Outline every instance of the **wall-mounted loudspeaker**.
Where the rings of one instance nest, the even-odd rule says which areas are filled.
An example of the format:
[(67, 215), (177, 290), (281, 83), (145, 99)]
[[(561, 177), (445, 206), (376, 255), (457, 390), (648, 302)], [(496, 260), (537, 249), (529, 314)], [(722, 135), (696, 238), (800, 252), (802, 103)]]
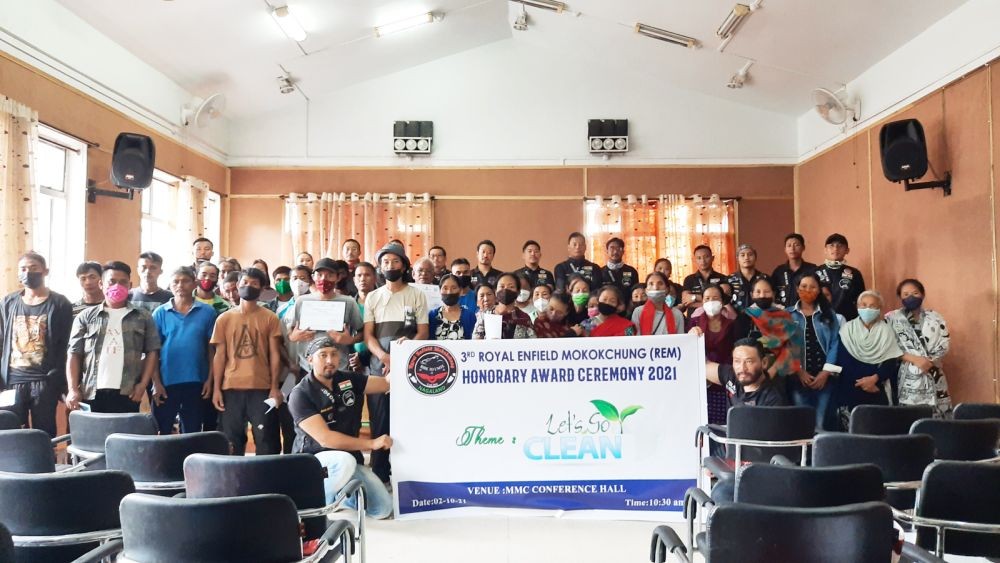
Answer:
[(884, 175), (890, 181), (903, 183), (906, 191), (942, 187), (946, 196), (951, 194), (951, 174), (947, 172), (944, 180), (919, 183), (909, 183), (924, 176), (927, 172), (929, 163), (925, 135), (921, 123), (915, 118), (886, 123), (880, 130), (879, 141), (881, 161)]
[(629, 150), (628, 119), (590, 119), (588, 123), (588, 139), (590, 152), (594, 154), (601, 154), (624, 153)]
[(429, 121), (394, 121), (393, 149), (396, 154), (431, 154), (433, 139), (433, 122)]
[(113, 151), (111, 173), (111, 182), (117, 187), (132, 190), (138, 190), (146, 188), (151, 184), (155, 163), (155, 147), (151, 137), (132, 133), (120, 133), (116, 140)]

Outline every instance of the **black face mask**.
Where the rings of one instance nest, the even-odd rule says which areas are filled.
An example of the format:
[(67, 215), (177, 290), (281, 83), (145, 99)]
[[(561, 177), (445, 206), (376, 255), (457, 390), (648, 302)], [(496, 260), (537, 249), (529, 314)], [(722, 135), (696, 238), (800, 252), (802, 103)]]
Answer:
[(389, 282), (395, 282), (401, 279), (403, 274), (402, 270), (396, 269), (389, 270), (384, 270), (383, 273), (384, 278)]
[(37, 289), (43, 285), (44, 281), (44, 274), (40, 272), (21, 272), (19, 275), (19, 282), (25, 287), (31, 289)]
[(467, 275), (457, 275), (459, 276), (454, 276), (461, 288), (468, 288), (471, 283), (471, 276)]
[(615, 314), (617, 310), (615, 306), (607, 303), (599, 302), (598, 305), (598, 311), (601, 315), (605, 316), (609, 316)]
[(453, 306), (457, 304), (459, 300), (460, 295), (456, 293), (449, 294), (441, 294), (441, 298), (443, 303), (448, 306)]
[(238, 291), (241, 300), (256, 301), (260, 295), (261, 289), (251, 286), (241, 286)]
[(767, 310), (772, 306), (773, 302), (773, 298), (756, 298), (752, 301), (756, 306), (762, 310)]
[(506, 306), (512, 305), (516, 300), (518, 293), (508, 289), (501, 289), (496, 292), (497, 301)]
[(646, 300), (642, 300), (638, 301), (635, 301), (634, 304), (636, 307), (640, 307), (644, 305), (646, 302)]

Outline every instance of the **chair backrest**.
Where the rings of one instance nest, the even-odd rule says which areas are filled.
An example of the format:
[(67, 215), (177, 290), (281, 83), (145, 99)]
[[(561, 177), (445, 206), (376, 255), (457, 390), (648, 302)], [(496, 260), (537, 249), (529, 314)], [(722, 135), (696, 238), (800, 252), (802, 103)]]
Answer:
[[(0, 522), (15, 536), (63, 535), (120, 528), (119, 503), (128, 494), (134, 492), (133, 480), (123, 471), (93, 471), (91, 472), (31, 474), (0, 473)], [(15, 547), (16, 561), (69, 561), (96, 547), (97, 542), (71, 546), (39, 547)]]
[(46, 432), (35, 429), (16, 429), (14, 430), (0, 430), (0, 471), (19, 473), (50, 473), (55, 471), (55, 460), (53, 447), (49, 436)]
[[(924, 474), (922, 487), (916, 510), (917, 516), (966, 522), (1000, 524), (1000, 465), (968, 462), (942, 461), (930, 465)], [(1000, 535), (963, 532), (948, 530), (945, 536), (945, 553), (994, 558), (1000, 557)], [(926, 549), (934, 549), (936, 536), (934, 528), (920, 528), (917, 534), (917, 544)]]
[(953, 414), (954, 419), (959, 420), (987, 419), (988, 418), (1000, 419), (1000, 404), (992, 403), (961, 403), (955, 407)]
[(188, 563), (225, 563), (230, 562), (285, 563), (301, 560), (302, 551), (296, 507), (288, 497), (276, 494), (247, 496), (235, 498), (199, 499), (164, 497), (136, 493), (128, 496), (120, 503), (123, 528), (124, 557), (132, 561), (182, 561)]
[(10, 532), (3, 524), (0, 524), (0, 561), (10, 562), (14, 562), (14, 547)]
[(23, 426), (19, 416), (13, 412), (5, 410), (0, 410), (0, 430), (4, 430), (19, 429)]
[(992, 458), (997, 455), (996, 451), (1000, 430), (1000, 419), (967, 420), (923, 419), (914, 423), (910, 430), (910, 434), (925, 434), (933, 437), (937, 459), (963, 461), (972, 461)]
[[(812, 463), (816, 467), (838, 466), (847, 464), (870, 463), (880, 467), (884, 482), (919, 481), (926, 467), (934, 461), (934, 445), (931, 437), (918, 435), (878, 436), (835, 433), (818, 435), (814, 443)], [(891, 505), (901, 509), (913, 508), (915, 492), (911, 490), (889, 490), (885, 496)]]
[[(754, 406), (730, 408), (727, 417), (727, 438), (772, 441), (786, 441), (812, 438), (815, 434), (815, 412), (814, 408), (801, 406), (777, 407)], [(742, 461), (768, 461), (775, 455), (784, 455), (793, 460), (799, 460), (801, 456), (801, 448), (759, 447), (742, 447), (741, 457)], [(737, 450), (731, 444), (727, 451), (727, 457), (735, 459)]]
[(899, 435), (909, 433), (909, 429), (916, 420), (933, 417), (933, 408), (928, 405), (889, 406), (883, 405), (858, 405), (850, 412), (849, 433), (854, 434), (881, 435)]
[(883, 501), (885, 497), (881, 470), (874, 464), (857, 464), (819, 468), (813, 467), (786, 466), (758, 463), (743, 468), (735, 496), (735, 502), (772, 506), (807, 508), (830, 507), (867, 502)]
[(893, 546), (892, 537), (893, 524), (890, 506), (880, 502), (870, 502), (830, 508), (797, 508), (775, 507), (738, 503), (721, 506), (714, 512), (708, 538), (708, 552), (705, 559), (714, 563), (806, 563), (839, 563), (847, 561), (854, 563), (888, 563)]
[[(299, 509), (318, 508), (325, 505), (325, 491), (324, 486), (325, 470), (314, 455), (306, 454), (243, 456), (226, 456), (203, 454), (195, 454), (188, 457), (184, 464), (184, 478), (188, 498), (208, 498), (231, 497), (264, 494), (280, 494), (288, 496)], [(327, 523), (324, 517), (304, 519), (307, 539), (319, 538), (325, 530)]]
[(151, 482), (184, 482), (184, 461), (190, 455), (197, 453), (228, 455), (231, 449), (228, 439), (220, 432), (199, 432), (190, 434), (157, 435), (112, 434), (107, 437), (105, 447), (107, 468), (121, 470), (130, 474), (136, 483)]
[(72, 446), (77, 449), (89, 452), (101, 453), (105, 452), (105, 441), (110, 434), (117, 433), (148, 435), (157, 434), (157, 427), (153, 415), (146, 413), (98, 413), (75, 410), (70, 412), (69, 419)]

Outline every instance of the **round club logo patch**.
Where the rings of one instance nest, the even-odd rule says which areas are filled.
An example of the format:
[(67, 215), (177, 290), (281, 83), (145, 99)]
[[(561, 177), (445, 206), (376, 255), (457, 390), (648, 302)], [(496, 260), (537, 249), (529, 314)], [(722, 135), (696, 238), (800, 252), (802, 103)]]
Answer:
[(407, 378), (412, 387), (421, 394), (428, 395), (439, 395), (450, 389), (456, 380), (456, 361), (454, 357), (448, 350), (436, 345), (421, 346), (411, 354), (407, 362)]

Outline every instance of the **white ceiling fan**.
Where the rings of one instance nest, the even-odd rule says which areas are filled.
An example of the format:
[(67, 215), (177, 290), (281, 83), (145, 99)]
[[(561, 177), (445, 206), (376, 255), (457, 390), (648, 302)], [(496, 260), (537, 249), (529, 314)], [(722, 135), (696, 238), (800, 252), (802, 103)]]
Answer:
[(184, 126), (189, 127), (193, 125), (199, 128), (207, 127), (211, 121), (220, 117), (225, 109), (226, 101), (225, 95), (221, 93), (217, 93), (210, 96), (206, 99), (196, 98), (190, 103), (182, 107), (181, 121)]

